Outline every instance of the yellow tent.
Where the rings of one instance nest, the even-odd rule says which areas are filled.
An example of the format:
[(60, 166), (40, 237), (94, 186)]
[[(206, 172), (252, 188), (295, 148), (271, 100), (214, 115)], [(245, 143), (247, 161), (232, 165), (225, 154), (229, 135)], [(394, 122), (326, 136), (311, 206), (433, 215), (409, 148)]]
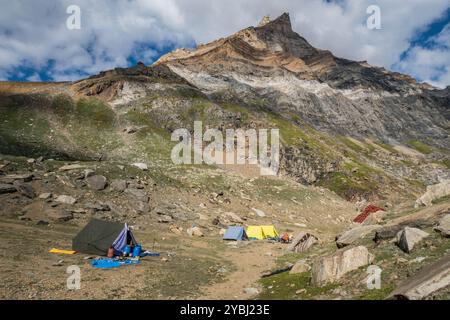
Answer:
[(268, 238), (274, 238), (280, 236), (274, 227), (274, 226), (248, 226), (246, 231), (248, 238), (260, 240)]
[(260, 227), (262, 226), (248, 226), (246, 230), (247, 235), (249, 239), (254, 239), (261, 240), (265, 238), (263, 231), (264, 230)]
[(262, 230), (264, 234), (265, 238), (272, 238), (279, 237), (279, 235), (274, 226), (261, 226)]

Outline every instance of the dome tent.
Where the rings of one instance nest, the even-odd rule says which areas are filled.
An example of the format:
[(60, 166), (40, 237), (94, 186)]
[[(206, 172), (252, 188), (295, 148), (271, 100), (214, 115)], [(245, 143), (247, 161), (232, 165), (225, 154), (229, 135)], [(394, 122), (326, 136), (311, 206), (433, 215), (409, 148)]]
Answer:
[(248, 240), (248, 238), (245, 230), (244, 227), (240, 226), (230, 226), (226, 231), (223, 237), (223, 240), (237, 240), (235, 241), (244, 240)]
[(124, 247), (131, 242), (133, 245), (137, 245), (137, 243), (132, 232), (126, 223), (122, 223), (95, 219), (91, 219), (87, 225), (72, 239), (72, 249), (78, 252), (97, 255), (106, 255), (108, 250), (111, 246), (114, 248), (115, 254), (120, 255)]

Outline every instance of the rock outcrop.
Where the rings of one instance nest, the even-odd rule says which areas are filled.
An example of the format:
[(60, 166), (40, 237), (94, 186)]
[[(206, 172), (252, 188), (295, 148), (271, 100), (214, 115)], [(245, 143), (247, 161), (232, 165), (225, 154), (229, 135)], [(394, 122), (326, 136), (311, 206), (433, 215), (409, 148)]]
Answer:
[(422, 205), (428, 206), (432, 205), (433, 201), (446, 196), (450, 195), (450, 180), (446, 180), (434, 185), (427, 186), (426, 192), (419, 198), (416, 201), (416, 207), (418, 207)]
[(339, 250), (335, 253), (329, 256), (323, 257), (313, 264), (312, 271), (312, 284), (316, 286), (320, 286), (330, 282), (334, 282), (338, 280), (347, 273), (357, 269), (363, 266), (367, 266), (372, 262), (374, 258), (367, 248), (363, 246), (356, 247)]
[(379, 225), (368, 225), (366, 226), (359, 226), (346, 231), (336, 239), (336, 244), (338, 248), (342, 248), (351, 244), (356, 241), (364, 238), (369, 236), (370, 235), (374, 235), (376, 230), (380, 229), (382, 227)]

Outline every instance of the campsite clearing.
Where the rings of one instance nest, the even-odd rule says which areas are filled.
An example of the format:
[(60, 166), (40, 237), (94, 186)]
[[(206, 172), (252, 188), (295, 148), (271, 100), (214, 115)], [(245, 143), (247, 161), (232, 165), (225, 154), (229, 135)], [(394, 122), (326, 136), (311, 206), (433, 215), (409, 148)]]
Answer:
[[(248, 298), (242, 290), (259, 279), (260, 272), (270, 267), (274, 258), (263, 254), (270, 249), (280, 251), (277, 245), (259, 241), (247, 242), (243, 247), (235, 248), (227, 246), (221, 238), (193, 238), (186, 236), (181, 239), (175, 235), (161, 234), (157, 230), (145, 232), (135, 232), (137, 238), (144, 244), (145, 248), (162, 253), (160, 257), (142, 257), (141, 264), (108, 270), (93, 269), (87, 254), (62, 255), (49, 253), (49, 248), (71, 248), (72, 239), (80, 229), (79, 225), (57, 224), (50, 226), (36, 226), (29, 222), (1, 219), (0, 224), (1, 239), (0, 244), (1, 259), (0, 270), (3, 280), (0, 284), (0, 299), (180, 299), (188, 297), (198, 299), (218, 297), (230, 299), (241, 298)], [(67, 290), (66, 285), (67, 277), (66, 268), (72, 265), (80, 266), (81, 273), (81, 290)], [(218, 272), (222, 267), (226, 270), (225, 274)], [(56, 266), (55, 263), (62, 260), (62, 266)]]

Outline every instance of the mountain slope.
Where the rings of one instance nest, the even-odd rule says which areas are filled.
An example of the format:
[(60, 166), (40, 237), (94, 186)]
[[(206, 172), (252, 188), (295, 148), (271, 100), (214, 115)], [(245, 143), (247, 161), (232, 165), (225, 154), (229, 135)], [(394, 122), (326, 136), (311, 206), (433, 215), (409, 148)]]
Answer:
[[(233, 35), (199, 47), (194, 50), (179, 49), (163, 57), (149, 68), (141, 63), (131, 68), (119, 68), (73, 83), (38, 84), (34, 83), (0, 83), (0, 111), (4, 118), (0, 133), (0, 153), (32, 156), (37, 155), (75, 159), (120, 159), (129, 161), (170, 162), (170, 133), (177, 128), (193, 129), (194, 120), (202, 120), (205, 126), (220, 128), (279, 128), (281, 133), (281, 173), (302, 183), (321, 185), (350, 200), (388, 198), (394, 196), (414, 196), (423, 191), (424, 186), (450, 176), (448, 150), (449, 91), (436, 89), (417, 82), (408, 76), (390, 72), (367, 64), (338, 58), (328, 51), (316, 49), (292, 30), (289, 16), (285, 14), (275, 20), (242, 30)], [(135, 134), (126, 134), (130, 126)], [(39, 119), (38, 125), (29, 122)]]
[(437, 92), (427, 85), (419, 84), (410, 77), (371, 66), (364, 62), (355, 62), (333, 56), (330, 52), (313, 48), (307, 41), (292, 30), (288, 14), (284, 14), (278, 18), (264, 25), (245, 29), (229, 37), (199, 47), (192, 51), (180, 50), (162, 57), (155, 65), (165, 65), (210, 95), (217, 98), (234, 99), (247, 103), (252, 100), (264, 99), (264, 107), (279, 113), (296, 115), (305, 122), (320, 130), (360, 137), (373, 135), (386, 142), (403, 143), (412, 139), (422, 140), (430, 144), (448, 148), (450, 144), (448, 136), (448, 116), (443, 117), (449, 105), (443, 104), (436, 96)]

